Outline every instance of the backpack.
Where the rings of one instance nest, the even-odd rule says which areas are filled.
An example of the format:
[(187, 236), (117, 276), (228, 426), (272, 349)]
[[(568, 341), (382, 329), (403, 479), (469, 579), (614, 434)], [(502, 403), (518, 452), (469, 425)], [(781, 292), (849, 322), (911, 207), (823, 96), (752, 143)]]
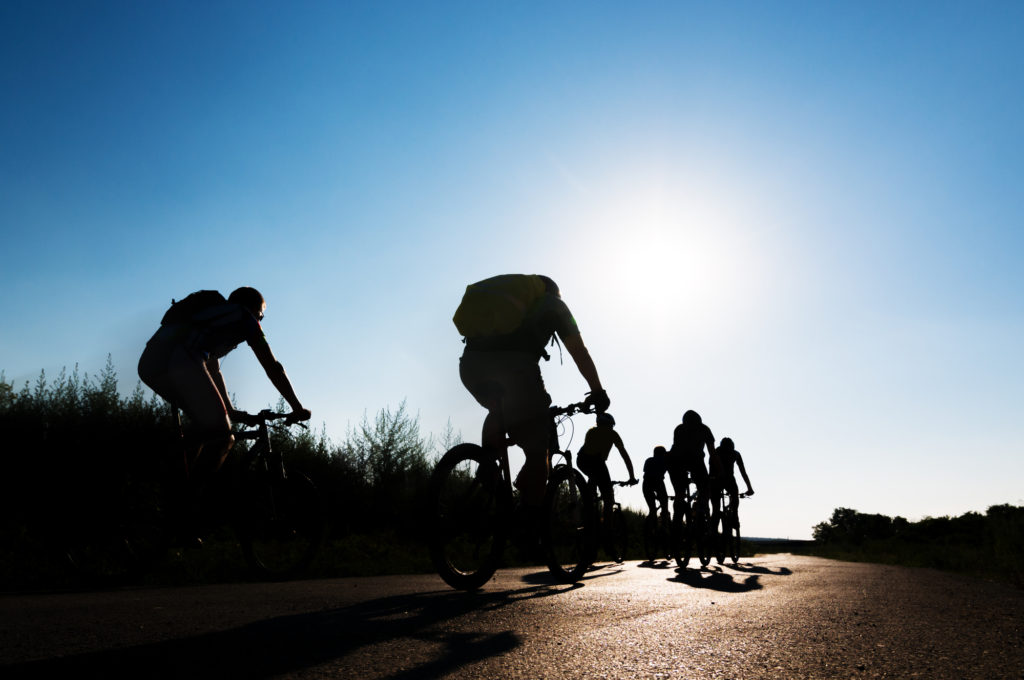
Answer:
[(215, 306), (224, 304), (228, 301), (220, 292), (212, 290), (201, 290), (190, 294), (178, 302), (172, 299), (172, 303), (161, 319), (161, 325), (165, 325), (187, 323), (191, 321), (201, 312)]
[(453, 317), (453, 321), (460, 334), (467, 338), (481, 338), (507, 335), (519, 329), (533, 304), (545, 294), (545, 283), (538, 275), (508, 274), (493, 277), (468, 285), (461, 301)]

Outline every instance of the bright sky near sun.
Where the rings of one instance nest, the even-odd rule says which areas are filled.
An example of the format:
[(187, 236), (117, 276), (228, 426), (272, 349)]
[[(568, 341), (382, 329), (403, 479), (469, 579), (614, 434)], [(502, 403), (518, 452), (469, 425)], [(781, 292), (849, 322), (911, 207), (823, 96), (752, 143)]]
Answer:
[[(545, 273), (558, 281), (612, 400), (612, 412), (638, 471), (655, 445), (667, 444), (685, 409), (698, 410), (717, 438), (731, 436), (744, 457), (757, 495), (742, 506), (745, 535), (804, 538), (838, 506), (917, 519), (1024, 502), (1024, 132), (1024, 3), (727, 2), (64, 2), (8, 1), (0, 7), (0, 370), (18, 385), (66, 367), (98, 374), (110, 353), (126, 393), (135, 387), (137, 358), (170, 301), (200, 288), (258, 287), (268, 300), (264, 329), (304, 403), (335, 440), (364, 416), (405, 401), (426, 435), (451, 426), (476, 442), (484, 413), (458, 381), (460, 339), (450, 319), (466, 284), (499, 273)], [(245, 346), (225, 358), (222, 370), (238, 407), (255, 411), (278, 398)], [(569, 357), (556, 354), (541, 368), (555, 403), (579, 400), (587, 388)], [(638, 486), (623, 494), (628, 505), (644, 507)], [(574, 451), (592, 420), (577, 418)], [(612, 476), (624, 479), (625, 470), (613, 451)]]

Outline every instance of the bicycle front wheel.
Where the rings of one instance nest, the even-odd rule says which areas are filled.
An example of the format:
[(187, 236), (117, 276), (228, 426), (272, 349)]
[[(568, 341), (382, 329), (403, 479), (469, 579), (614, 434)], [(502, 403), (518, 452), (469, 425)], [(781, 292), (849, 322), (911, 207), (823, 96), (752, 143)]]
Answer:
[(727, 552), (734, 565), (738, 563), (740, 554), (740, 545), (741, 539), (739, 521), (737, 516), (733, 515), (728, 523), (727, 538), (726, 537), (727, 548)]
[(324, 504), (318, 491), (310, 479), (293, 471), (285, 479), (271, 475), (265, 467), (255, 466), (246, 472), (242, 482), (237, 531), (245, 560), (257, 575), (272, 580), (286, 580), (298, 576), (309, 567), (320, 548), (326, 535), (326, 516)]
[(496, 460), (476, 444), (460, 444), (447, 452), (437, 464), (430, 481), (428, 519), (430, 528), (429, 551), (434, 566), (441, 578), (453, 588), (464, 590), (478, 589), (490, 579), (499, 565), (505, 544), (511, 500), (503, 482)]
[(590, 565), (593, 531), (593, 524), (597, 518), (592, 516), (593, 504), (592, 493), (581, 473), (568, 466), (560, 466), (553, 470), (545, 492), (542, 536), (545, 559), (552, 574), (560, 583), (574, 583), (582, 577)]
[(678, 568), (683, 569), (687, 567), (693, 554), (694, 541), (692, 521), (689, 506), (677, 506), (672, 521), (671, 537), (672, 545), (671, 551), (675, 559)]
[(625, 518), (620, 508), (616, 507), (613, 511), (610, 526), (606, 527), (609, 532), (609, 546), (611, 549), (610, 557), (617, 563), (622, 563), (625, 558), (627, 542), (627, 531)]

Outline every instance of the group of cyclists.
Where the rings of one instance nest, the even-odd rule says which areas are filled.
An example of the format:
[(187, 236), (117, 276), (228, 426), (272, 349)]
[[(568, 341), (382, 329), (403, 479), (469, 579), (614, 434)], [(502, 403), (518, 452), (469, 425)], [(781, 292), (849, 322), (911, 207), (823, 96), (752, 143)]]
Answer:
[[(672, 448), (667, 450), (662, 446), (657, 446), (644, 464), (643, 494), (648, 507), (648, 521), (657, 522), (657, 508), (661, 506), (663, 519), (668, 522), (670, 515), (665, 477), (667, 473), (677, 494), (692, 480), (696, 484), (700, 501), (711, 504), (710, 516), (713, 526), (717, 524), (722, 510), (721, 505), (722, 492), (727, 493), (733, 508), (738, 507), (739, 493), (734, 471), (738, 467), (747, 488), (743, 495), (750, 496), (754, 494), (742, 457), (731, 438), (724, 437), (716, 448), (713, 434), (697, 412), (689, 410), (683, 415), (682, 422), (674, 430)], [(708, 454), (707, 467), (704, 461), (705, 448)]]
[[(478, 403), (487, 410), (481, 437), (484, 448), (504, 447), (506, 439), (522, 448), (526, 460), (514, 483), (521, 496), (523, 521), (528, 530), (537, 523), (550, 467), (548, 410), (552, 403), (541, 376), (539, 361), (546, 358), (549, 343), (565, 347), (590, 389), (587, 401), (597, 412), (597, 424), (587, 432), (576, 465), (609, 500), (615, 498), (606, 462), (612, 446), (619, 450), (634, 485), (636, 481), (632, 463), (608, 411), (610, 401), (577, 325), (554, 280), (544, 275), (505, 274), (468, 285), (453, 320), (465, 344), (458, 369), (462, 383)], [(284, 369), (271, 350), (260, 325), (267, 307), (263, 296), (253, 287), (239, 287), (226, 298), (214, 291), (200, 291), (172, 304), (139, 360), (139, 378), (157, 394), (186, 413), (192, 425), (178, 483), (183, 508), (193, 508), (212, 474), (222, 465), (233, 444), (232, 420), (245, 420), (245, 413), (233, 408), (218, 361), (244, 341), (250, 346), (270, 380), (293, 410), (289, 417), (292, 422), (310, 419), (311, 413), (299, 401)], [(643, 492), (653, 515), (656, 499), (667, 512), (666, 471), (676, 490), (692, 476), (705, 500), (720, 498), (715, 489), (726, 489), (735, 502), (738, 490), (732, 471), (737, 465), (747, 485), (747, 495), (753, 493), (741, 456), (727, 437), (716, 447), (712, 433), (695, 411), (687, 411), (674, 433), (671, 448), (657, 447), (644, 466)], [(703, 460), (705, 447), (710, 455), (710, 473)], [(612, 502), (605, 502), (606, 512), (611, 512)]]

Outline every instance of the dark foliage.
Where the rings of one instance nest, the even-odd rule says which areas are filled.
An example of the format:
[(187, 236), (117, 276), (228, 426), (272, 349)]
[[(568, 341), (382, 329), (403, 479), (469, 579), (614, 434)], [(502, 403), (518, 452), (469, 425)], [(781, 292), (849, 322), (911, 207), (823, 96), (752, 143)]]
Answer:
[(1024, 586), (1024, 574), (1019, 559), (1024, 552), (1024, 508), (1004, 504), (989, 507), (985, 515), (971, 511), (958, 517), (928, 517), (916, 522), (910, 522), (903, 518), (864, 514), (848, 508), (836, 508), (830, 520), (814, 526), (813, 533), (818, 545), (814, 551), (823, 556), (944, 569), (996, 578)]
[[(0, 588), (53, 585), (61, 583), (66, 540), (92, 523), (110, 521), (110, 511), (122, 504), (129, 486), (137, 503), (139, 480), (159, 480), (161, 462), (174, 451), (176, 431), (169, 407), (156, 396), (147, 399), (140, 384), (125, 398), (118, 393), (116, 375), (110, 359), (99, 376), (63, 371), (52, 381), (42, 372), (37, 380), (18, 389), (0, 373), (0, 429), (5, 441), (0, 455), (5, 471), (0, 477), (0, 539), (5, 547), (0, 558)], [(422, 530), (418, 505), (427, 484), (435, 453), (433, 438), (421, 436), (417, 417), (409, 414), (403, 401), (396, 410), (382, 409), (373, 420), (365, 416), (340, 444), (331, 443), (323, 427), (319, 432), (284, 426), (273, 429), (272, 445), (283, 453), (290, 470), (300, 471), (312, 478), (327, 500), (333, 537), (364, 536), (359, 545), (381, 545), (378, 554), (417, 550)], [(459, 441), (449, 426), (442, 438), (443, 445)], [(158, 494), (144, 495), (144, 503), (160, 504)]]

